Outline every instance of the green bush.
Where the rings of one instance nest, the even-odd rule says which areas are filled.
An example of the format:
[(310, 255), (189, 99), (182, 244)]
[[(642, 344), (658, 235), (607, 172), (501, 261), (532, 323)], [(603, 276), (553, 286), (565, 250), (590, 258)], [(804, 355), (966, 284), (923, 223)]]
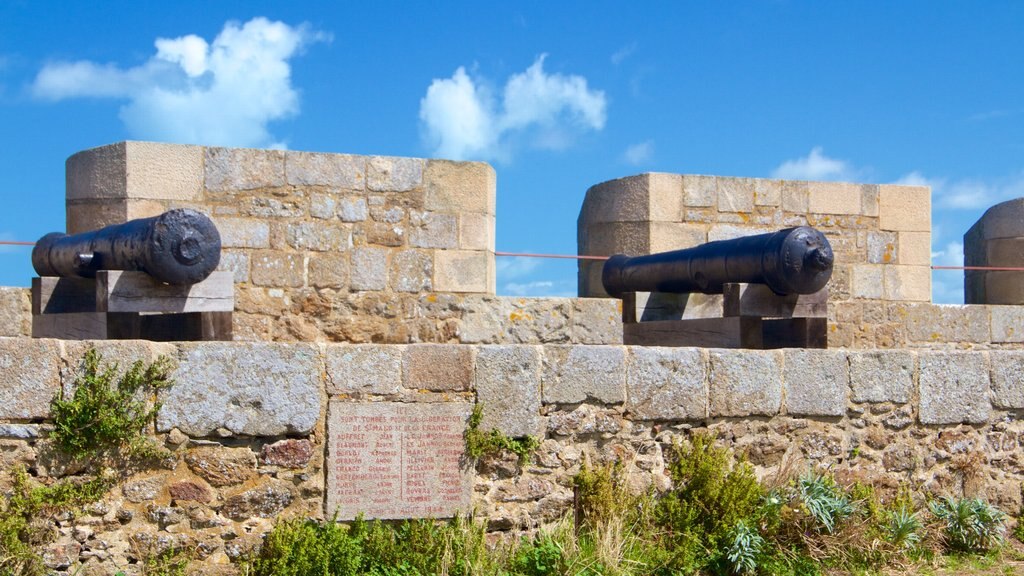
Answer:
[(941, 521), (943, 528), (944, 542), (949, 550), (963, 552), (985, 552), (1002, 545), (1005, 528), (1006, 515), (983, 500), (975, 498), (954, 499), (948, 496), (929, 503), (929, 509)]
[(154, 421), (161, 405), (150, 397), (173, 384), (169, 378), (170, 362), (165, 356), (147, 366), (141, 361), (136, 362), (118, 379), (118, 365), (114, 363), (101, 370), (102, 356), (94, 349), (89, 349), (84, 357), (81, 375), (76, 379), (71, 397), (66, 397), (62, 391), (50, 402), (55, 426), (50, 436), (61, 452), (76, 458), (92, 457), (124, 450), (127, 455), (152, 455), (153, 447), (146, 434), (146, 427)]

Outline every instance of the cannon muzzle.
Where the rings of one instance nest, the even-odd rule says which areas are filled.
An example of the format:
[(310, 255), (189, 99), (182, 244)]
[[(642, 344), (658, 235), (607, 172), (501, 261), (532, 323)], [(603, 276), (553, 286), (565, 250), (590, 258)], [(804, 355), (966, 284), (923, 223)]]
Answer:
[(94, 277), (99, 270), (131, 270), (142, 271), (162, 282), (179, 285), (195, 284), (207, 278), (216, 268), (220, 259), (221, 239), (218, 231), (212, 221), (202, 213), (189, 209), (174, 209), (155, 217), (133, 220), (86, 233), (71, 235), (54, 232), (46, 235), (37, 242), (32, 254), (33, 267), (40, 276), (83, 277)]
[(607, 294), (618, 297), (627, 292), (658, 292), (679, 293), (700, 292), (710, 294), (722, 293), (725, 283), (757, 283), (766, 285), (777, 294), (812, 294), (823, 288), (831, 277), (834, 257), (831, 247), (823, 233), (811, 227), (801, 226), (770, 233), (712, 242), (686, 249), (635, 257), (616, 255), (604, 263), (602, 282)]

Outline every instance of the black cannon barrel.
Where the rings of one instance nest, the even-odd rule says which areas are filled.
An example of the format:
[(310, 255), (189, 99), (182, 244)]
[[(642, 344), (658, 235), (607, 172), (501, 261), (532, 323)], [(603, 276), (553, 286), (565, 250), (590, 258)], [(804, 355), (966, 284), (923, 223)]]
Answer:
[(197, 283), (208, 277), (216, 268), (220, 259), (221, 239), (217, 228), (206, 215), (192, 209), (175, 209), (154, 217), (133, 220), (90, 232), (72, 235), (54, 232), (46, 235), (37, 242), (32, 253), (33, 266), (40, 276), (71, 276), (94, 277), (98, 270), (135, 270), (145, 272), (158, 280), (169, 284), (184, 285)]
[(770, 233), (711, 242), (687, 249), (635, 257), (616, 255), (604, 263), (602, 282), (607, 293), (618, 298), (627, 292), (657, 292), (680, 293), (699, 292), (711, 294), (722, 293), (724, 283), (764, 283), (777, 294), (811, 294), (823, 288), (831, 277), (834, 257), (831, 247), (823, 233), (811, 227), (801, 226)]

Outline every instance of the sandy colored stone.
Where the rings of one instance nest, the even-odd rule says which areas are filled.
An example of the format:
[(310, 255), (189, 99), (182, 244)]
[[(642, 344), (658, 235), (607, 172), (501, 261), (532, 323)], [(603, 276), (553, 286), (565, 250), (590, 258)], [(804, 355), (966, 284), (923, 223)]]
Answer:
[(653, 253), (669, 251), (692, 247), (707, 242), (707, 236), (705, 227), (698, 225), (664, 222), (651, 222), (650, 229), (649, 251)]
[(990, 330), (989, 307), (976, 306), (914, 304), (907, 307), (905, 323), (909, 339), (916, 342), (973, 342), (977, 343), (988, 342), (990, 338)]
[(754, 203), (754, 180), (747, 178), (739, 178), (717, 177), (717, 205), (719, 212), (732, 212), (749, 213), (753, 211)]
[(861, 211), (861, 203), (862, 197), (860, 185), (841, 182), (808, 182), (808, 212), (818, 214), (859, 215)]
[(424, 185), (425, 189), (424, 206), (427, 210), (461, 213), (474, 213), (492, 215), (496, 214), (496, 173), (490, 165), (480, 162), (457, 162), (442, 160), (428, 160), (424, 175)]
[(305, 259), (301, 254), (273, 251), (259, 251), (253, 253), (251, 257), (251, 275), (252, 283), (260, 286), (283, 287), (299, 287), (305, 283)]
[(325, 253), (309, 257), (308, 269), (308, 282), (310, 286), (319, 288), (324, 287), (339, 288), (348, 286), (349, 268), (349, 263), (347, 254)]
[(217, 267), (217, 271), (227, 271), (232, 273), (232, 281), (237, 284), (249, 282), (250, 278), (249, 267), (249, 257), (247, 253), (239, 251), (228, 251), (222, 250), (220, 260)]
[(150, 142), (129, 141), (125, 143), (126, 163), (126, 194), (128, 198), (138, 198), (180, 201), (200, 200), (202, 196), (204, 176), (203, 167), (204, 147)]
[(495, 219), (493, 215), (470, 213), (459, 214), (459, 238), (458, 247), (464, 250), (483, 250), (493, 252), (495, 247)]
[(891, 185), (880, 185), (879, 190), (879, 226), (880, 230), (931, 232), (931, 190), (927, 187)]
[(931, 236), (930, 232), (898, 232), (898, 263), (902, 265), (921, 266), (931, 266)]
[(406, 250), (392, 253), (389, 279), (392, 290), (399, 292), (414, 292), (429, 291), (433, 289), (432, 277), (434, 265), (431, 256), (428, 252), (417, 250)]
[(414, 344), (406, 347), (403, 358), (403, 366), (404, 384), (406, 388), (415, 390), (424, 389), (432, 391), (465, 391), (471, 389), (473, 378), (474, 350), (471, 346), (440, 344)]
[(75, 200), (111, 198), (121, 199), (126, 198), (127, 185), (126, 172), (127, 168), (126, 141), (94, 148), (79, 152), (69, 157), (65, 164), (66, 188), (66, 199), (70, 201)]
[(412, 213), (410, 217), (409, 243), (411, 247), (421, 248), (432, 248), (449, 249), (456, 248), (458, 244), (458, 228), (455, 214), (447, 214), (435, 212), (417, 212)]
[(376, 247), (356, 247), (351, 250), (350, 286), (351, 290), (384, 290), (388, 284), (388, 268), (387, 261), (388, 249)]
[(626, 409), (629, 414), (640, 420), (693, 420), (706, 418), (708, 407), (707, 374), (707, 359), (701, 350), (693, 348), (666, 348), (634, 346), (629, 348), (629, 356), (627, 364), (627, 392)]
[(276, 150), (266, 150), (210, 147), (205, 149), (205, 187), (210, 192), (230, 192), (285, 186), (285, 152)]
[(781, 181), (772, 179), (753, 179), (754, 195), (754, 206), (765, 206), (776, 207), (781, 205)]
[(884, 296), (886, 300), (897, 301), (931, 302), (931, 270), (929, 266), (915, 266), (885, 265), (884, 270)]
[(865, 216), (877, 217), (879, 212), (879, 185), (870, 184), (860, 185), (861, 191), (861, 214)]
[(687, 207), (712, 207), (716, 205), (718, 192), (716, 178), (715, 176), (693, 175), (682, 175), (683, 199), (683, 205)]
[(606, 298), (576, 298), (571, 300), (573, 304), (571, 342), (578, 344), (600, 345), (605, 344), (622, 344), (623, 333), (621, 315), (621, 300)]
[(781, 181), (782, 203), (783, 211), (803, 214), (808, 212), (809, 204), (809, 183), (801, 181), (792, 181), (787, 180)]
[(256, 465), (256, 458), (252, 451), (247, 448), (209, 447), (204, 446), (192, 449), (185, 456), (185, 461), (191, 471), (215, 487), (220, 487), (240, 484), (257, 476)]
[(481, 251), (444, 250), (435, 252), (434, 259), (434, 272), (433, 289), (442, 292), (469, 293), (494, 293), (490, 288), (488, 260), (495, 258), (492, 254)]
[(31, 294), (28, 288), (0, 287), (0, 337), (27, 337), (31, 335)]
[(127, 215), (127, 203), (120, 199), (92, 201), (70, 200), (66, 200), (66, 222), (65, 231), (69, 234), (75, 234), (92, 231), (113, 224), (123, 223), (128, 220)]
[(647, 173), (647, 180), (649, 216), (649, 220), (653, 222), (678, 222), (681, 218), (683, 198), (682, 185), (682, 176), (676, 174), (658, 173)]
[(992, 405), (998, 408), (1019, 410), (1024, 408), (1024, 352), (1018, 351), (990, 351), (992, 399)]
[(368, 207), (365, 198), (343, 198), (339, 201), (338, 212), (339, 219), (344, 222), (361, 222), (366, 220), (368, 216)]
[(347, 224), (331, 224), (319, 222), (302, 222), (289, 225), (287, 229), (287, 241), (289, 246), (298, 250), (326, 251), (335, 252), (347, 250), (352, 244), (351, 230)]
[(881, 299), (885, 293), (884, 274), (884, 267), (881, 265), (862, 264), (852, 266), (851, 281), (851, 294), (854, 298), (875, 299)]
[(423, 174), (426, 162), (425, 160), (416, 158), (407, 158), (375, 156), (367, 158), (367, 188), (372, 191), (383, 192), (406, 192), (420, 187), (423, 182)]
[(648, 181), (646, 173), (600, 183), (588, 189), (579, 215), (578, 226), (585, 230), (592, 230), (598, 224), (627, 222), (644, 223), (650, 219)]
[(221, 237), (222, 248), (268, 248), (270, 244), (270, 228), (267, 222), (255, 219), (222, 217), (214, 217), (212, 219)]
[(366, 171), (366, 157), (353, 155), (287, 151), (285, 155), (285, 169), (287, 183), (300, 186), (327, 186), (349, 190), (361, 190), (365, 189)]
[(290, 505), (294, 498), (292, 490), (286, 482), (268, 479), (259, 486), (227, 498), (221, 509), (222, 515), (237, 521), (246, 520), (253, 517), (266, 518), (273, 518)]
[(875, 403), (888, 402), (902, 404), (910, 401), (914, 390), (916, 367), (915, 353), (907, 351), (884, 350), (874, 351), (854, 351), (849, 353), (851, 393), (851, 399), (855, 402), (871, 402)]
[(868, 263), (875, 264), (895, 264), (898, 260), (899, 251), (902, 250), (902, 243), (898, 242), (897, 233), (889, 232), (868, 231), (866, 236), (867, 242), (867, 251)]
[(1016, 306), (992, 306), (987, 308), (991, 316), (991, 341), (1000, 343), (1007, 342), (1017, 343), (1024, 342), (1024, 307)]

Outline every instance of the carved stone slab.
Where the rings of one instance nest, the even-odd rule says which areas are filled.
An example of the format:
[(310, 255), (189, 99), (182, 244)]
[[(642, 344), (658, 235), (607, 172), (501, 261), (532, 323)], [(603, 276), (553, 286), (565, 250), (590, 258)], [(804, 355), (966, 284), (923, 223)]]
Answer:
[(338, 520), (352, 520), (361, 512), (367, 519), (442, 518), (469, 511), (473, 474), (465, 462), (463, 433), (472, 408), (472, 404), (450, 403), (359, 403), (332, 401), (329, 406), (328, 422), (327, 501), (326, 515), (330, 518), (336, 511)]

